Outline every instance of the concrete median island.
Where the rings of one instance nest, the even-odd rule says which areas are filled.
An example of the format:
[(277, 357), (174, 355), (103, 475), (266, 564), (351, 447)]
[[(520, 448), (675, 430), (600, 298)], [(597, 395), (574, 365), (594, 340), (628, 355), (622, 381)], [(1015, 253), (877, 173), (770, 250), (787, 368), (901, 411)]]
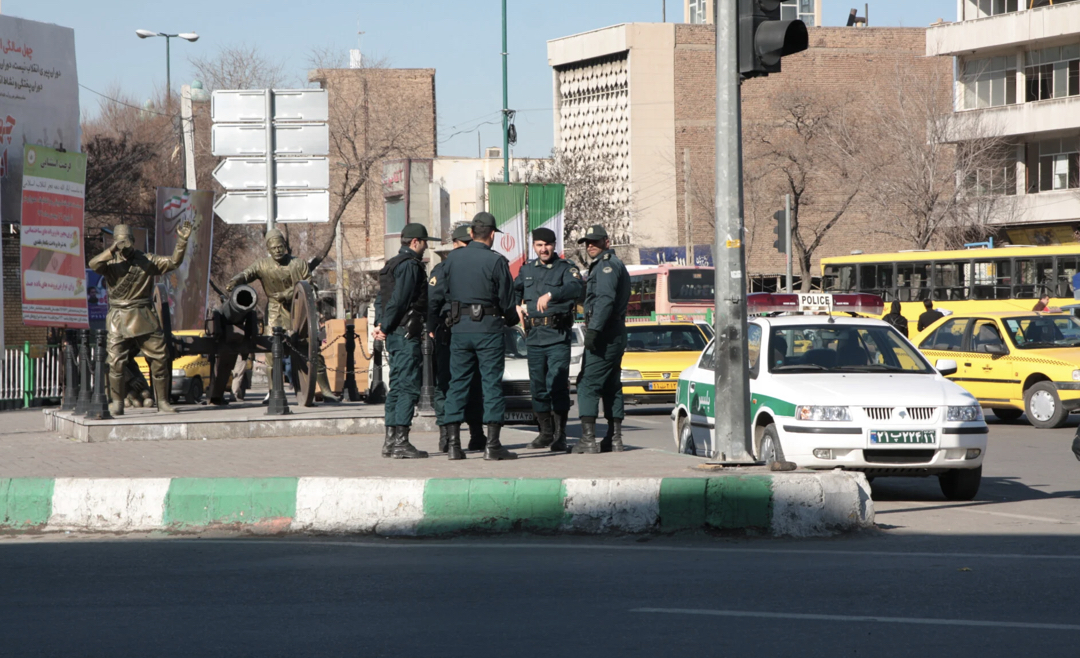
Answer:
[(7, 532), (138, 532), (195, 533), (213, 529), (227, 529), (260, 534), (319, 533), (430, 537), (469, 533), (605, 534), (713, 531), (799, 537), (829, 535), (874, 526), (874, 510), (867, 481), (860, 473), (833, 472), (754, 475), (727, 474), (708, 477), (622, 478), (348, 478), (326, 477), (205, 478), (0, 478), (0, 528)]

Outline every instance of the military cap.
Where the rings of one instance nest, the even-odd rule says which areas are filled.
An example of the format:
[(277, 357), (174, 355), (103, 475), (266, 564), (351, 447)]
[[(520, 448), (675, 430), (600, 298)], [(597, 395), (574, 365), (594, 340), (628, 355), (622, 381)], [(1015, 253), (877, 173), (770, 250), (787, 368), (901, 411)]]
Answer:
[(467, 243), (473, 241), (470, 233), (468, 224), (461, 224), (454, 228), (452, 235), (453, 240)]
[(584, 236), (578, 240), (579, 244), (590, 241), (607, 239), (609, 236), (605, 228), (601, 225), (597, 224), (598, 225), (592, 225)]
[(133, 239), (133, 234), (130, 226), (123, 224), (119, 224), (114, 227), (113, 236), (116, 241), (124, 238)]
[(278, 229), (270, 229), (265, 233), (264, 243), (268, 246), (271, 241), (275, 239), (285, 241), (284, 233)]
[(404, 239), (417, 239), (425, 241), (430, 240), (425, 225), (418, 223), (408, 223), (403, 229), (400, 236)]
[(475, 215), (472, 221), (472, 228), (488, 227), (492, 228), (495, 232), (501, 232), (497, 227), (497, 222), (495, 218), (491, 213), (485, 212), (480, 212)]
[(544, 242), (550, 244), (557, 244), (557, 236), (553, 230), (546, 228), (537, 228), (532, 233), (533, 240)]

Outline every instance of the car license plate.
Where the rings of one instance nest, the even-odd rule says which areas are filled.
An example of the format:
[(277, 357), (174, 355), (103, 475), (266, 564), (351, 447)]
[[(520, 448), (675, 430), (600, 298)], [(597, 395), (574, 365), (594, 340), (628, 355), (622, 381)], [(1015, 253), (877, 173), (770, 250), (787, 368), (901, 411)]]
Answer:
[(896, 444), (932, 444), (936, 443), (936, 432), (932, 430), (870, 430), (870, 443), (879, 445)]
[(677, 389), (677, 382), (653, 382), (649, 384), (649, 390), (654, 391), (672, 391)]
[(532, 412), (518, 411), (508, 411), (504, 413), (504, 422), (531, 422), (534, 420), (534, 416)]

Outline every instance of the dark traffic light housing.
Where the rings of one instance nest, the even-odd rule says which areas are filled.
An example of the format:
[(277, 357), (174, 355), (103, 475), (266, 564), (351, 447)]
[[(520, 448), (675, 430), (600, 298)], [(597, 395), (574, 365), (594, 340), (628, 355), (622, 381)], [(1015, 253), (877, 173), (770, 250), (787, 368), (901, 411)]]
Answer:
[(783, 209), (774, 213), (773, 218), (777, 221), (774, 230), (777, 238), (772, 245), (781, 253), (788, 253), (786, 218), (786, 213)]
[(744, 79), (781, 72), (781, 57), (803, 51), (808, 48), (808, 34), (805, 24), (798, 20), (781, 20), (781, 0), (738, 0), (738, 44), (740, 73)]

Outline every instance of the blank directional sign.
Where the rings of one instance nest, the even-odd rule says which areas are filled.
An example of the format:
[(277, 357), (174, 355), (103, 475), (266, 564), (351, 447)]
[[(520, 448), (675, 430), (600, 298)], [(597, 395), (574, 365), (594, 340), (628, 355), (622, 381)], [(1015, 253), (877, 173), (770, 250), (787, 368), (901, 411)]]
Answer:
[(211, 100), (211, 118), (214, 123), (225, 123), (266, 120), (266, 98), (264, 90), (217, 90), (212, 93)]
[[(211, 136), (211, 153), (216, 156), (266, 156), (266, 124), (229, 124), (221, 123), (212, 125)], [(329, 129), (327, 124), (310, 123), (274, 125), (275, 155), (318, 156), (329, 155)]]
[(328, 103), (328, 95), (325, 89), (304, 89), (300, 90), (274, 90), (274, 121), (326, 122), (329, 118)]
[[(277, 191), (276, 196), (276, 222), (329, 222), (330, 193), (324, 189), (311, 191)], [(256, 192), (231, 192), (219, 198), (214, 207), (215, 213), (228, 224), (265, 224), (267, 212), (266, 191)]]
[[(298, 158), (275, 159), (275, 188), (280, 189), (296, 188), (317, 189), (325, 189), (329, 187), (329, 170), (327, 157), (313, 157), (309, 158), (297, 157)], [(267, 175), (265, 158), (227, 158), (213, 171), (213, 176), (226, 190), (264, 189), (267, 187)]]

